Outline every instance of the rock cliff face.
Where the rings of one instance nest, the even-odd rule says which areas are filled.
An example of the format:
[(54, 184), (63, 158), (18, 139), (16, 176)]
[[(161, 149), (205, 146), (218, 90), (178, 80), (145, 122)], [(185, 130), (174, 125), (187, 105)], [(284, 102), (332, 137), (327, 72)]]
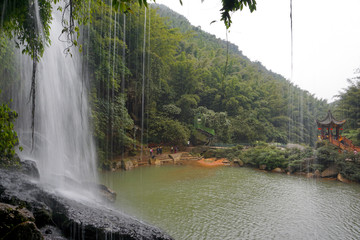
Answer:
[[(42, 233), (50, 234), (46, 239), (61, 239), (56, 237), (50, 237), (52, 231), (50, 225), (55, 226), (59, 229), (64, 237), (70, 239), (115, 239), (163, 239), (168, 240), (173, 239), (159, 229), (141, 222), (129, 216), (112, 209), (104, 207), (99, 203), (93, 203), (77, 201), (46, 191), (34, 180), (29, 181), (28, 176), (18, 171), (11, 171), (0, 168), (0, 202), (10, 204), (19, 209), (26, 208), (33, 214), (34, 225), (30, 222), (31, 218), (23, 220), (27, 225), (32, 226), (35, 231), (38, 227)], [(12, 229), (5, 229), (9, 233)]]

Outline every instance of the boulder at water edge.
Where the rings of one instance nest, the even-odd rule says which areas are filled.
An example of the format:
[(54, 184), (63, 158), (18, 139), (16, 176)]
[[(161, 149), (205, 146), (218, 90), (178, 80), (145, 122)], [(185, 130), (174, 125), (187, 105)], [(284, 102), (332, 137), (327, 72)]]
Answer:
[(117, 193), (113, 190), (102, 184), (95, 183), (91, 182), (85, 182), (81, 184), (88, 189), (93, 189), (91, 190), (97, 194), (97, 195), (101, 196), (102, 199), (112, 203), (114, 203), (116, 199), (117, 195)]
[(314, 177), (319, 178), (321, 177), (321, 174), (319, 170), (315, 170), (314, 175)]
[(21, 171), (25, 174), (34, 178), (39, 179), (40, 176), (39, 171), (38, 171), (36, 162), (31, 160), (23, 160), (20, 162), (21, 166)]
[(235, 160), (234, 158), (234, 162), (233, 160), (234, 164), (238, 164), (238, 166), (243, 167), (244, 166), (244, 162), (241, 160), (236, 158)]
[(337, 176), (337, 180), (341, 182), (347, 183), (351, 183), (351, 181), (343, 177), (341, 173), (340, 172)]
[(132, 161), (130, 160), (125, 160), (127, 159), (121, 161), (122, 165), (122, 168), (127, 171), (130, 170), (134, 168), (134, 165)]
[(276, 168), (271, 171), (274, 173), (284, 173), (284, 170), (280, 168)]
[(335, 165), (332, 165), (326, 169), (321, 173), (321, 177), (324, 178), (326, 178), (337, 177), (338, 173), (338, 170)]
[(264, 164), (263, 164), (259, 166), (260, 171), (261, 170), (265, 170), (267, 166)]
[(310, 172), (308, 173), (306, 173), (306, 177), (309, 178), (313, 178), (314, 176), (314, 174)]

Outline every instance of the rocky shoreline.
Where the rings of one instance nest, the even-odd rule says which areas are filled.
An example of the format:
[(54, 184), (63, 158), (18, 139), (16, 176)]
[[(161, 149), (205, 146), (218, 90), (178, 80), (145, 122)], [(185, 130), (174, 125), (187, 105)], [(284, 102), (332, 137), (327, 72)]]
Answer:
[(132, 217), (106, 206), (106, 204), (76, 201), (52, 192), (46, 191), (33, 176), (29, 176), (21, 171), (12, 169), (0, 169), (0, 238), (4, 240), (11, 239), (59, 239), (95, 239), (99, 240), (106, 239), (148, 239), (171, 240), (172, 238), (161, 230), (140, 221)]
[[(167, 154), (157, 155), (153, 158), (147, 157), (150, 159), (147, 161), (142, 161), (135, 159), (137, 158), (131, 159), (121, 160), (121, 164), (118, 164), (118, 167), (111, 169), (112, 171), (123, 170), (127, 171), (137, 167), (153, 165), (159, 166), (168, 164), (183, 165), (190, 164), (205, 167), (234, 166), (232, 167), (249, 167), (254, 168), (253, 166), (248, 166), (241, 160), (236, 158), (231, 161), (224, 157), (210, 157), (208, 158), (200, 156), (193, 155), (189, 152), (185, 151), (174, 154)], [(271, 170), (266, 170), (267, 166), (264, 164), (254, 167), (260, 171), (275, 173), (281, 173), (289, 175), (299, 176), (303, 176), (309, 178), (326, 179), (337, 180), (341, 182), (348, 183), (352, 183), (352, 181), (344, 177), (338, 170), (335, 165), (331, 165), (322, 171), (317, 170), (313, 172), (295, 171), (291, 169), (285, 169), (277, 167)]]

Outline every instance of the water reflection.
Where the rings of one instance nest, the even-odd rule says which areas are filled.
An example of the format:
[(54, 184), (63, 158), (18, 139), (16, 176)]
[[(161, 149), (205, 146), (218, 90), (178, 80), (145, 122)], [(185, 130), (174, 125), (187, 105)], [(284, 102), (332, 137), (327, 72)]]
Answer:
[(355, 184), (345, 184), (334, 181), (322, 181), (298, 177), (258, 172), (252, 169), (240, 168), (202, 168), (191, 166), (164, 166), (156, 167), (141, 168), (126, 172), (105, 173), (101, 175), (101, 181), (118, 192), (117, 207), (145, 221), (162, 228), (177, 239), (325, 239), (357, 239), (360, 235), (360, 187)]

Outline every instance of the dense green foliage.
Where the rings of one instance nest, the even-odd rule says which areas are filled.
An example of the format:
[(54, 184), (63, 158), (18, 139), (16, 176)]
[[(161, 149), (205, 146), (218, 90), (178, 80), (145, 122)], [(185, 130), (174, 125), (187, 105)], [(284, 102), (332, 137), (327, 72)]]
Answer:
[(313, 172), (316, 170), (322, 170), (330, 164), (321, 161), (320, 155), (315, 153), (312, 147), (302, 147), (302, 149), (296, 148), (291, 148), (279, 147), (274, 144), (270, 144), (263, 142), (258, 142), (253, 146), (245, 149), (240, 145), (234, 147), (221, 149), (209, 149), (204, 153), (204, 157), (208, 158), (209, 157), (226, 158), (232, 161), (236, 160), (240, 160), (247, 166), (258, 168), (262, 165), (266, 168), (264, 169), (270, 171), (276, 168), (281, 168), (291, 172)]
[(317, 142), (316, 149), (309, 147), (304, 147), (303, 149), (295, 148), (284, 148), (262, 142), (257, 143), (256, 145), (247, 149), (244, 149), (240, 146), (224, 149), (208, 149), (203, 155), (204, 157), (209, 158), (213, 157), (222, 158), (226, 158), (232, 161), (240, 159), (246, 166), (257, 168), (263, 166), (266, 170), (270, 171), (276, 168), (280, 168), (291, 173), (313, 173), (317, 172), (320, 173), (331, 166), (335, 166), (338, 172), (345, 178), (352, 181), (360, 182), (360, 155), (352, 152), (339, 152), (339, 148), (326, 141), (320, 141), (322, 142)]
[[(226, 117), (229, 121), (228, 129), (221, 127), (216, 131), (218, 140), (222, 142), (235, 143), (250, 143), (258, 140), (282, 142), (301, 142), (313, 145), (316, 139), (316, 131), (315, 118), (321, 118), (327, 108), (327, 101), (319, 101), (312, 95), (294, 86), (282, 77), (267, 70), (258, 62), (252, 63), (240, 52), (236, 46), (217, 39), (213, 36), (189, 25), (186, 19), (160, 6), (159, 13), (167, 18), (166, 22), (172, 28), (177, 29), (188, 37), (179, 43), (178, 54), (177, 58), (183, 62), (192, 63), (191, 67), (184, 68), (179, 64), (175, 67), (181, 70), (181, 78), (177, 71), (173, 71), (169, 81), (174, 87), (175, 93), (168, 94), (167, 101), (178, 103), (171, 97), (175, 95), (180, 100), (184, 94), (190, 94), (198, 96), (198, 101), (191, 106), (192, 110), (200, 106), (215, 112), (227, 112)], [(191, 86), (187, 83), (191, 78)], [(227, 49), (230, 50), (227, 56)], [(172, 82), (171, 78), (176, 80)]]
[(270, 171), (276, 168), (280, 168), (288, 172), (293, 173), (306, 174), (308, 173), (313, 174), (317, 172), (319, 174), (326, 169), (330, 167), (335, 167), (340, 174), (346, 179), (353, 181), (360, 182), (360, 154), (356, 154), (353, 152), (339, 151), (339, 148), (331, 144), (327, 141), (321, 141), (316, 144), (315, 149), (311, 147), (302, 147), (290, 148), (278, 147), (272, 144), (268, 144), (263, 142), (258, 142), (255, 146), (245, 149), (240, 146), (233, 147), (225, 149), (207, 149), (203, 155), (206, 158), (210, 158), (214, 157), (219, 158), (226, 158), (232, 161), (240, 160), (247, 166), (259, 168), (263, 165), (266, 170)]
[(17, 133), (14, 130), (14, 122), (17, 116), (17, 113), (9, 108), (8, 105), (4, 103), (0, 105), (0, 162), (2, 166), (3, 164), (7, 165), (13, 161), (15, 153), (15, 147), (18, 143)]
[[(57, 8), (63, 15), (62, 21), (63, 29), (59, 35), (62, 35), (62, 41), (66, 41), (70, 46), (63, 51), (70, 53), (70, 47), (78, 45), (79, 27), (75, 23), (81, 25), (89, 21), (90, 5), (101, 5), (105, 3), (110, 3), (114, 10), (126, 13), (134, 13), (133, 4), (138, 2), (142, 6), (148, 7), (148, 0), (72, 0), (68, 1), (64, 0), (19, 0), (15, 1), (7, 0), (0, 0), (0, 17), (1, 21), (0, 28), (3, 32), (12, 38), (16, 39), (17, 47), (23, 46), (22, 52), (30, 55), (32, 59), (39, 60), (43, 54), (45, 49), (45, 45), (50, 43), (49, 32), (52, 16), (51, 18), (53, 4), (64, 3), (64, 5)], [(247, 6), (252, 13), (256, 8), (256, 0), (228, 0), (222, 2), (221, 19), (228, 29), (231, 24), (231, 19), (230, 12), (240, 11)], [(181, 0), (178, 1), (182, 4)]]
[(17, 67), (15, 59), (15, 51), (13, 42), (11, 41), (6, 37), (2, 34), (0, 32), (0, 78), (3, 79), (0, 83), (0, 90), (2, 90), (1, 96), (0, 97), (0, 101), (5, 102), (12, 98), (11, 93), (11, 89), (13, 85), (13, 83), (18, 81), (19, 80), (19, 76)]
[(343, 135), (353, 141), (356, 146), (360, 146), (360, 78), (358, 75), (353, 81), (349, 80), (349, 85), (344, 91), (339, 94), (339, 100), (335, 102), (335, 116), (341, 119), (346, 119), (345, 130)]
[(353, 152), (346, 152), (348, 151), (339, 152), (339, 150), (336, 146), (329, 144), (326, 140), (317, 145), (316, 156), (317, 163), (324, 169), (328, 166), (335, 165), (340, 173), (341, 173), (343, 177), (352, 181), (360, 182), (360, 155)]
[(352, 153), (348, 153), (344, 155), (338, 155), (340, 156), (336, 159), (336, 163), (341, 174), (346, 178), (352, 181), (360, 182), (360, 155), (358, 154), (356, 155)]
[[(22, 0), (16, 1), (0, 0), (0, 10), (2, 22), (0, 29), (10, 37), (15, 39), (17, 47), (23, 46), (22, 52), (30, 55), (34, 59), (39, 60), (45, 49), (45, 43), (49, 43), (49, 32), (51, 19), (51, 3), (54, 1), (44, 0), (39, 0), (37, 5), (35, 1)], [(37, 14), (36, 8), (40, 9)]]
[(285, 156), (286, 156), (285, 151), (275, 147), (275, 146), (264, 144), (262, 144), (250, 149), (243, 154), (243, 158), (244, 163), (251, 166), (258, 167), (261, 165), (265, 165), (267, 170), (271, 170), (278, 167), (283, 168), (285, 168), (288, 162)]

